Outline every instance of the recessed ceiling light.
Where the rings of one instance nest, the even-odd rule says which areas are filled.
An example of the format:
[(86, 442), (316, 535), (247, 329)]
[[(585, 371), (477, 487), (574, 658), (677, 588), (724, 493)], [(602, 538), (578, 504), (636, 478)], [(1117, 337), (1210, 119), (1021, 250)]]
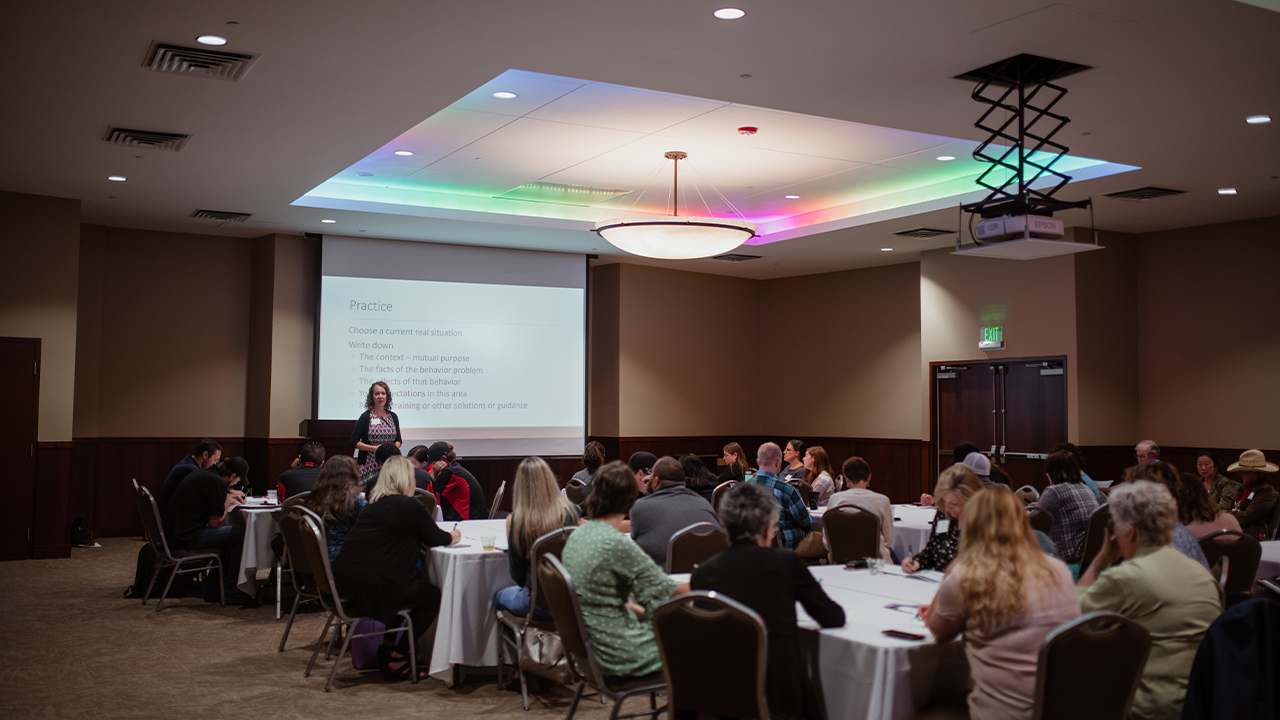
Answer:
[(883, 252), (889, 252), (893, 251), (893, 248), (887, 247), (886, 247), (879, 249)]
[(337, 221), (333, 219), (322, 219), (321, 222), (327, 224), (335, 224)]
[(947, 155), (937, 156), (936, 160), (946, 162), (955, 160), (954, 156)]
[(110, 175), (107, 179), (114, 182), (124, 182), (127, 178), (123, 176), (115, 175)]
[(1236, 195), (1238, 191), (1234, 188), (1219, 188), (1217, 192), (1221, 195)]
[(413, 156), (414, 154), (412, 151), (402, 150), (400, 151), (396, 151), (394, 154), (398, 156)]
[(722, 8), (715, 11), (713, 14), (716, 18), (724, 20), (732, 20), (741, 18), (746, 14), (743, 10), (736, 8)]
[(362, 177), (369, 177), (373, 176), (373, 173), (367, 172), (359, 172), (358, 171), (357, 176)]
[(1268, 115), (1254, 115), (1246, 117), (1246, 122), (1249, 124), (1267, 124), (1271, 122), (1271, 117)]
[(786, 194), (785, 199), (800, 199), (801, 197), (802, 196), (796, 195), (787, 195)]
[(224, 37), (210, 34), (211, 35), (202, 35), (197, 38), (197, 42), (201, 44), (213, 46), (221, 46), (227, 44), (228, 40)]
[(513, 99), (519, 96), (515, 93), (507, 91), (500, 91), (493, 93), (493, 97), (501, 99)]

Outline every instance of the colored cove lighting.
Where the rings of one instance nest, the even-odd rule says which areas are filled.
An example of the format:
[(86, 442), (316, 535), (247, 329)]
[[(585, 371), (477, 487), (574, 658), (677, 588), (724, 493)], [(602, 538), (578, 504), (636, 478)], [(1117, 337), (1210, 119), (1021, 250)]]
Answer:
[[(746, 244), (759, 245), (919, 214), (981, 200), (988, 193), (974, 181), (989, 166), (971, 158), (977, 142), (675, 94), (510, 69), (396, 137), (294, 201), (295, 206), (588, 231), (609, 220), (671, 217), (670, 182), (659, 181), (662, 153), (677, 148), (688, 151), (693, 163), (680, 169), (681, 215), (745, 221), (757, 228)], [(1063, 155), (1052, 167), (1077, 182), (1127, 172), (1138, 168), (1091, 158)], [(736, 132), (746, 118), (770, 131), (746, 138)], [(492, 103), (496, 92), (519, 96), (521, 104)], [(1031, 183), (1037, 189), (1053, 186), (1052, 179), (1042, 178)], [(1013, 183), (1013, 173), (1007, 172), (997, 179)], [(1046, 163), (1052, 156), (1040, 153), (1036, 159)], [(629, 109), (621, 114), (604, 110), (620, 107)]]

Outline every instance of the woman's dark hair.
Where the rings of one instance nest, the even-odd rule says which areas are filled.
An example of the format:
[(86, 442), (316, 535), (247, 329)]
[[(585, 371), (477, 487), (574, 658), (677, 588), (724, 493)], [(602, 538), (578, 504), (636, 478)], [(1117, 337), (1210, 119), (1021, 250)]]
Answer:
[(1053, 484), (1076, 483), (1083, 483), (1079, 467), (1072, 452), (1060, 450), (1047, 455), (1045, 470)]
[(1068, 442), (1064, 442), (1056, 445), (1052, 448), (1051, 453), (1055, 453), (1061, 451), (1065, 451), (1071, 453), (1076, 461), (1077, 465), (1082, 473), (1086, 468), (1083, 454), (1079, 447), (1072, 443)]
[(802, 440), (796, 439), (791, 439), (787, 444), (791, 449), (802, 456), (804, 455), (807, 446)]
[(406, 453), (406, 457), (412, 458), (422, 465), (430, 465), (429, 450), (428, 446), (424, 445), (417, 445), (412, 448)]
[(1205, 489), (1201, 479), (1188, 473), (1179, 473), (1174, 497), (1177, 504), (1179, 521), (1185, 525), (1196, 521), (1211, 522), (1219, 515), (1219, 508)]
[(981, 452), (981, 449), (975, 444), (969, 441), (963, 441), (955, 446), (953, 450), (953, 460), (952, 464), (962, 464), (964, 460), (970, 453), (977, 452)]
[(591, 518), (601, 518), (607, 515), (628, 512), (639, 496), (635, 476), (627, 464), (620, 461), (613, 461), (601, 467), (594, 480), (592, 490), (585, 503), (585, 514)]
[(392, 394), (387, 383), (380, 381), (375, 381), (370, 387), (366, 399), (366, 409), (371, 410), (374, 406), (374, 388), (380, 386), (385, 390), (386, 396), (386, 402), (384, 406), (385, 411), (392, 409)]
[(594, 474), (604, 462), (605, 458), (605, 449), (602, 443), (595, 441), (590, 441), (585, 447), (584, 452), (582, 457), (585, 469)]
[(864, 481), (871, 476), (871, 469), (866, 461), (860, 457), (854, 456), (846, 459), (843, 463), (841, 473), (846, 483), (851, 484)]
[(1208, 457), (1214, 465), (1215, 474), (1221, 474), (1223, 465), (1219, 461), (1214, 453), (1208, 450), (1202, 450), (1197, 453), (1196, 458), (1197, 464), (1200, 457)]
[(316, 482), (309, 495), (303, 500), (303, 504), (318, 515), (327, 523), (339, 522), (348, 516), (354, 507), (359, 490), (359, 466), (351, 456), (339, 455), (330, 458), (322, 467)]
[(690, 487), (703, 487), (715, 484), (716, 479), (709, 471), (699, 456), (692, 453), (687, 453), (678, 458)]

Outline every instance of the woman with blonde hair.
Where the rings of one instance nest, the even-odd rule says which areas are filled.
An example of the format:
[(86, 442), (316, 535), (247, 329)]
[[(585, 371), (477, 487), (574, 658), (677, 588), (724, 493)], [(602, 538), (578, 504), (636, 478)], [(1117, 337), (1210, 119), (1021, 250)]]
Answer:
[(976, 720), (1030, 718), (1033, 712), (1038, 656), (1043, 640), (1054, 628), (1081, 615), (1070, 570), (1064, 563), (1043, 553), (1034, 535), (1021, 500), (1007, 489), (993, 487), (972, 495), (962, 513), (966, 530), (960, 542), (960, 549), (924, 617), (937, 642), (947, 642), (964, 631), (966, 653), (975, 687), (968, 700), (970, 716)]
[[(513, 484), (513, 513), (507, 517), (508, 551), (509, 572), (516, 585), (503, 589), (496, 594), (494, 601), (496, 610), (504, 610), (519, 617), (527, 617), (531, 600), (529, 589), (531, 566), (530, 554), (534, 543), (539, 537), (562, 527), (576, 526), (580, 520), (577, 507), (561, 494), (556, 478), (547, 463), (539, 457), (529, 457), (522, 461), (517, 470)], [(534, 618), (544, 620), (551, 620), (549, 610), (534, 606)]]
[(931, 497), (939, 510), (931, 537), (923, 550), (915, 556), (903, 559), (900, 565), (904, 572), (912, 573), (921, 570), (945, 570), (956, 556), (959, 549), (963, 510), (967, 501), (984, 488), (983, 483), (971, 469), (961, 464), (948, 467), (940, 474), (935, 492)]
[[(410, 615), (415, 633), (425, 633), (439, 612), (441, 592), (422, 574), (417, 564), (422, 548), (455, 544), (461, 536), (458, 530), (448, 533), (438, 527), (424, 506), (413, 497), (415, 486), (412, 467), (406, 458), (397, 454), (383, 464), (369, 502), (348, 534), (340, 556), (331, 564), (339, 592), (369, 617), (391, 628), (399, 625), (398, 612), (402, 607), (413, 607)], [(380, 667), (389, 679), (407, 677), (409, 670), (408, 653), (415, 650), (406, 633), (387, 633), (378, 654)]]
[(824, 448), (820, 446), (811, 446), (806, 449), (803, 464), (805, 469), (804, 481), (810, 485), (813, 493), (817, 495), (817, 505), (824, 508), (835, 491), (835, 485), (832, 475), (830, 459)]

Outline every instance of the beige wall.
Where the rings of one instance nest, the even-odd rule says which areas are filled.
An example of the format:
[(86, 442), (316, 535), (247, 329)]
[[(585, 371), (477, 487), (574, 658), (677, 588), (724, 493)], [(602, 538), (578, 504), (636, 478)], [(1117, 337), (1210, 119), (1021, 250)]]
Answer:
[(1137, 239), (1131, 235), (1102, 232), (1098, 241), (1106, 250), (1075, 254), (1075, 284), (1079, 431), (1078, 442), (1083, 445), (1132, 445), (1138, 435), (1137, 288)]
[(87, 226), (81, 237), (82, 255), (97, 264), (81, 266), (80, 283), (86, 295), (81, 317), (94, 327), (81, 326), (86, 336), (86, 352), (78, 353), (76, 375), (88, 379), (76, 388), (76, 436), (243, 436), (245, 432), (251, 250), (250, 241), (232, 238)]
[(0, 336), (41, 339), (38, 440), (44, 442), (68, 441), (72, 438), (75, 370), (79, 252), (79, 222), (80, 202), (76, 200), (0, 192), (0, 218), (4, 218), (3, 241), (5, 252), (4, 282), (0, 283)]
[(297, 437), (301, 420), (311, 417), (312, 407), (313, 363), (317, 281), (319, 270), (319, 241), (307, 239), (301, 236), (276, 234), (274, 238), (273, 289), (272, 307), (271, 396), (270, 437)]
[(1137, 305), (1138, 309), (1139, 434), (1170, 446), (1249, 447), (1280, 448), (1280, 216), (1247, 221), (1142, 235), (1138, 247)]
[(761, 329), (770, 336), (769, 351), (761, 353), (760, 387), (767, 399), (760, 406), (760, 434), (881, 438), (918, 438), (922, 422), (917, 398), (921, 347), (920, 318), (919, 263), (911, 263), (875, 268), (773, 280), (762, 283)]
[[(920, 438), (929, 438), (929, 362), (940, 362), (1059, 355), (1067, 356), (1068, 438), (1074, 442), (1078, 436), (1075, 276), (1074, 257), (1068, 256), (1022, 261), (954, 256), (949, 248), (922, 253), (920, 265), (920, 330), (922, 338), (917, 401), (921, 408)], [(1003, 325), (1006, 351), (983, 352), (978, 349), (980, 327)]]

